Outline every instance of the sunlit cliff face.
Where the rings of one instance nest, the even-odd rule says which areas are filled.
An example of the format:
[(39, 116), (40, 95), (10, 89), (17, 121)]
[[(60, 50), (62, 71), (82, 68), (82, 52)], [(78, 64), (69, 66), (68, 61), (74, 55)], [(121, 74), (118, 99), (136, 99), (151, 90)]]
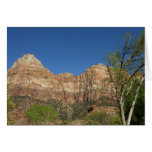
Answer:
[[(83, 73), (77, 76), (72, 75), (74, 74), (68, 73), (63, 73), (55, 75), (52, 73), (42, 65), (40, 61), (31, 54), (25, 54), (23, 57), (18, 59), (14, 64), (8, 71), (8, 77), (9, 93), (10, 95), (27, 96), (31, 96), (35, 98), (46, 100), (52, 99), (52, 98), (56, 100), (62, 100), (69, 103), (80, 103), (90, 101), (94, 101), (98, 99), (102, 96), (110, 96), (110, 86), (106, 83), (105, 79), (108, 78), (107, 69), (105, 65), (101, 64), (94, 65), (89, 68)], [(109, 93), (107, 93), (107, 90), (109, 90)]]

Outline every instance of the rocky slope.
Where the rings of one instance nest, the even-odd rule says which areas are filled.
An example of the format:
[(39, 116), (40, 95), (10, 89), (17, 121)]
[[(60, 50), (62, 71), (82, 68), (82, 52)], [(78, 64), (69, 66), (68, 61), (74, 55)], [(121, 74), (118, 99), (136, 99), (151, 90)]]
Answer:
[[(94, 65), (89, 68), (83, 73), (77, 76), (74, 76), (74, 75), (70, 73), (66, 73), (60, 74), (55, 75), (52, 73), (42, 65), (40, 61), (34, 57), (35, 56), (31, 54), (27, 54), (20, 58), (14, 63), (14, 64), (8, 71), (8, 79), (9, 93), (10, 95), (27, 96), (32, 96), (33, 98), (45, 100), (51, 99), (62, 100), (68, 103), (79, 103), (98, 100), (101, 96), (110, 96), (110, 86), (107, 85), (105, 79), (108, 78), (107, 69), (105, 65), (101, 64)], [(107, 95), (107, 88), (109, 93)]]

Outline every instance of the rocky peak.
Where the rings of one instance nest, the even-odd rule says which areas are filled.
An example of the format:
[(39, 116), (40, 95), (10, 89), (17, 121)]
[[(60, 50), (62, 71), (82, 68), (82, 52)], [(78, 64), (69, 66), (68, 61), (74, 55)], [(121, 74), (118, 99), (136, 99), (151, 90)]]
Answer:
[(43, 67), (43, 66), (39, 60), (32, 54), (25, 54), (24, 56), (20, 58), (14, 63), (13, 67), (15, 67), (19, 65), (27, 66), (34, 67)]

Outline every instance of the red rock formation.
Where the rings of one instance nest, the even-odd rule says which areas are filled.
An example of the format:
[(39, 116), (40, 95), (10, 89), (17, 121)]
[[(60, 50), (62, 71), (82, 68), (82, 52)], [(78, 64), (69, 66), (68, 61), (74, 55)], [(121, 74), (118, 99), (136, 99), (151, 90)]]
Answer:
[(107, 86), (106, 81), (103, 80), (108, 77), (107, 70), (107, 69), (105, 65), (101, 64), (94, 65), (89, 68), (83, 73), (77, 76), (74, 76), (74, 75), (70, 73), (66, 73), (60, 74), (55, 75), (52, 73), (42, 65), (40, 61), (33, 56), (35, 55), (27, 54), (20, 58), (14, 63), (14, 64), (8, 71), (8, 77), (9, 93), (10, 95), (27, 96), (31, 96), (34, 98), (42, 99), (43, 100), (47, 100), (51, 98), (58, 100), (62, 100), (69, 103), (73, 103), (77, 102), (78, 103), (97, 100), (98, 99), (102, 96), (108, 96), (110, 95), (106, 94), (107, 90), (104, 89), (108, 89), (110, 94), (110, 86)]

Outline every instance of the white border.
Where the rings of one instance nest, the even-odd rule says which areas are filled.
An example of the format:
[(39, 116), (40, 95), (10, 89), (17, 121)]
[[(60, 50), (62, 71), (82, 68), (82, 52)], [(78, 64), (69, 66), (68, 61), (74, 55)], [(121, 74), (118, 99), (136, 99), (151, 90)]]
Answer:
[(107, 27), (140, 26), (145, 26), (146, 30), (147, 47), (149, 56), (149, 60), (151, 63), (152, 55), (152, 30), (151, 13), (152, 15), (150, 0), (141, 1), (143, 0), (123, 0), (106, 0), (102, 1), (98, 0), (90, 1), (92, 0), (79, 0), (75, 1), (67, 0), (58, 0), (54, 1), (46, 0), (42, 1), (32, 0), (21, 1), (17, 0), (7, 0), (3, 1), (0, 1), (0, 146), (0, 151), (21, 152), (34, 151), (38, 152), (57, 151), (67, 151), (71, 152), (85, 151), (89, 152), (108, 151), (126, 152), (135, 151), (141, 152), (145, 151), (147, 152), (152, 151), (151, 140), (152, 142), (152, 102), (151, 97), (152, 81), (146, 81), (146, 126), (134, 126), (130, 127), (116, 126), (98, 126), (94, 127), (84, 126), (61, 126), (57, 127), (49, 126), (6, 126), (6, 75), (7, 67), (6, 57), (7, 53), (6, 50), (7, 46), (6, 35), (6, 27), (9, 26), (58, 26), (98, 26)]

